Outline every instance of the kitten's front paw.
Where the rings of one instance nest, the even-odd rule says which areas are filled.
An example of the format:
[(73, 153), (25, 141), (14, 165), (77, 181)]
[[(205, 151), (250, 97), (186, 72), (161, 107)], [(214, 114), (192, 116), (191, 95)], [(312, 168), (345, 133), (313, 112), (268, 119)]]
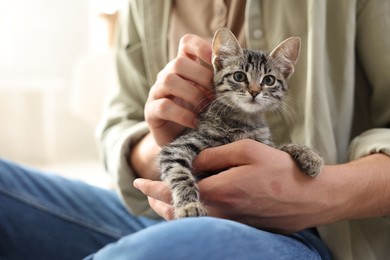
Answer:
[(323, 159), (315, 152), (305, 145), (288, 144), (281, 147), (281, 150), (286, 152), (289, 153), (296, 162), (299, 168), (307, 175), (313, 177), (317, 176), (321, 171), (323, 166)]
[(317, 176), (321, 171), (323, 166), (323, 161), (321, 157), (315, 153), (314, 152), (310, 152), (312, 153), (304, 159), (303, 158), (303, 162), (298, 163), (300, 164), (299, 167), (304, 171), (306, 175), (313, 177)]
[(207, 216), (207, 212), (203, 205), (199, 202), (192, 202), (183, 206), (175, 208), (174, 214), (176, 219), (187, 217), (194, 217)]

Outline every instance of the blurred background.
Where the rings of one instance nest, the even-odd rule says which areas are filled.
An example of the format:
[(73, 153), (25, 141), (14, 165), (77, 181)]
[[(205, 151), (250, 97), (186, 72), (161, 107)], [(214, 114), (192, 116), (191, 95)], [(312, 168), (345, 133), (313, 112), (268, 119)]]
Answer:
[(99, 157), (94, 134), (95, 128), (101, 113), (107, 90), (112, 83), (114, 75), (113, 58), (113, 38), (118, 10), (125, 4), (125, 0), (0, 0), (0, 157), (72, 178), (77, 178), (98, 186), (107, 187), (111, 186), (109, 177), (105, 173)]

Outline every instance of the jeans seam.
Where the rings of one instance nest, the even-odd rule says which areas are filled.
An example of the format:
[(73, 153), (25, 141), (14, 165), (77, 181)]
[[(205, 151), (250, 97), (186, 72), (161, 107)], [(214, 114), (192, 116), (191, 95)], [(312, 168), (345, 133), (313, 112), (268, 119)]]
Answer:
[(318, 248), (313, 244), (309, 241), (303, 236), (298, 233), (296, 233), (290, 236), (290, 237), (297, 240), (300, 240), (302, 243), (304, 245), (309, 249), (315, 253), (319, 258), (319, 259), (323, 259), (322, 256), (318, 250)]
[(42, 204), (37, 201), (27, 197), (22, 194), (16, 192), (12, 192), (8, 191), (1, 187), (0, 188), (0, 193), (7, 197), (17, 201), (31, 207), (39, 210), (53, 216), (68, 222), (90, 230), (113, 238), (117, 240), (117, 239), (121, 238), (125, 234), (104, 228), (99, 227), (89, 222), (76, 217), (69, 214), (65, 214), (59, 210)]

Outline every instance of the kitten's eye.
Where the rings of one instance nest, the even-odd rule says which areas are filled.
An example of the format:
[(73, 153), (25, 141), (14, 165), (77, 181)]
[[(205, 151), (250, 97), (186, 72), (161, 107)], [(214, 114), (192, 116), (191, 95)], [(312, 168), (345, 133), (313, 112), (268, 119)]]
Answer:
[(271, 75), (267, 75), (263, 78), (262, 83), (263, 84), (264, 84), (268, 86), (272, 86), (275, 82), (275, 77)]
[(239, 72), (235, 72), (233, 75), (234, 80), (238, 82), (242, 82), (246, 80), (246, 74), (244, 72), (238, 71)]

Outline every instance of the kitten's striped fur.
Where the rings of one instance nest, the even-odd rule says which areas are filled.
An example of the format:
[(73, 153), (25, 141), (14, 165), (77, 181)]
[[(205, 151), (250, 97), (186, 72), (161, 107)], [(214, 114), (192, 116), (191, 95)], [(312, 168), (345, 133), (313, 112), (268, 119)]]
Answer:
[[(282, 101), (288, 87), (286, 82), (294, 70), (294, 66), (299, 54), (300, 40), (297, 36), (286, 40), (277, 47), (269, 54), (265, 52), (242, 49), (233, 34), (227, 28), (220, 28), (215, 34), (213, 42), (213, 59), (215, 92), (216, 98), (200, 116), (199, 125), (196, 130), (189, 130), (184, 134), (162, 149), (158, 158), (159, 167), (161, 172), (161, 178), (171, 187), (175, 218), (208, 215), (200, 200), (196, 177), (192, 173), (192, 163), (195, 157), (205, 148), (218, 146), (243, 139), (253, 139), (272, 146), (271, 136), (264, 113), (271, 110), (276, 110), (282, 106)], [(314, 176), (321, 171), (322, 159), (308, 148), (304, 146), (289, 144), (279, 149), (286, 151), (296, 160), (298, 165), (307, 175)]]

